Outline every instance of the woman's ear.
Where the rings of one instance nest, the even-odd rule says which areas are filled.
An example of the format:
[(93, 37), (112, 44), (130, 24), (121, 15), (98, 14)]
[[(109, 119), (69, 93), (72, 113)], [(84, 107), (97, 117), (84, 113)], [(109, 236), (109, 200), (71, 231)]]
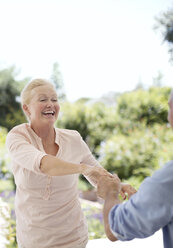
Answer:
[(28, 107), (27, 104), (23, 104), (22, 106), (23, 110), (27, 117), (28, 116), (29, 117), (30, 116), (30, 112)]

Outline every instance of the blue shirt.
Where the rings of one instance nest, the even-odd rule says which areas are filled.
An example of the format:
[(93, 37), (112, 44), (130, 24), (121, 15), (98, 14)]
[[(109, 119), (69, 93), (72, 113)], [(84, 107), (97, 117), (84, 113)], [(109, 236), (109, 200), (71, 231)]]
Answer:
[(162, 227), (163, 232), (164, 246), (166, 248), (173, 248), (173, 161), (170, 161), (163, 167), (154, 173), (152, 177), (146, 178), (139, 188), (138, 192), (131, 197), (130, 200), (122, 204), (117, 205), (112, 208), (109, 214), (109, 221), (111, 230), (119, 240), (124, 241), (131, 240), (135, 238), (144, 238), (149, 236), (153, 234)]

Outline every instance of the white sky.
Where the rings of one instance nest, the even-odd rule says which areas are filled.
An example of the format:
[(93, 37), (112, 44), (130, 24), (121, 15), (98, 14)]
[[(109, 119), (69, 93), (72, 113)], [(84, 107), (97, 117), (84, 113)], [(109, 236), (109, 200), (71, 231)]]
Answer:
[(159, 71), (164, 75), (163, 84), (171, 86), (173, 83), (173, 67), (169, 62), (169, 56), (167, 46), (162, 44), (162, 40), (158, 33), (153, 31), (153, 27), (155, 23), (154, 17), (159, 15), (159, 13), (166, 10), (173, 5), (173, 0), (10, 0), (0, 0), (0, 68), (14, 64), (21, 70), (20, 77), (39, 77), (50, 78), (53, 62), (59, 62), (67, 97), (71, 102), (82, 97), (97, 98), (111, 91), (121, 92), (133, 89), (140, 80), (146, 85), (151, 85), (154, 77), (156, 77)]

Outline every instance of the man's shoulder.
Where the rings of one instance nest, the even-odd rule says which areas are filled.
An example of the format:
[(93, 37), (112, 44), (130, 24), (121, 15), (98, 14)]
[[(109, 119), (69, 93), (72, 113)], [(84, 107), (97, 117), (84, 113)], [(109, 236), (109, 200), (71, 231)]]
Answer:
[[(166, 197), (167, 197), (171, 194), (172, 196), (173, 180), (173, 161), (171, 160), (159, 169), (156, 171), (155, 171), (151, 177), (148, 177), (144, 180), (139, 189), (140, 192), (145, 192), (145, 198), (149, 197), (152, 198), (154, 194), (154, 197), (160, 200), (158, 201), (163, 201), (165, 196)], [(159, 197), (161, 196), (159, 195), (164, 195), (164, 197)], [(148, 195), (147, 192), (150, 192)]]

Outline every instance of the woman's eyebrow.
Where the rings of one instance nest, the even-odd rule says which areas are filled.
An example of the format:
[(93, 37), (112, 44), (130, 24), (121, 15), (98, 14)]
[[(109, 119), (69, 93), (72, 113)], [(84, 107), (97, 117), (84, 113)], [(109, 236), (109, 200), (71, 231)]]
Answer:
[[(47, 97), (45, 98), (50, 97), (45, 94), (39, 94), (38, 97)], [(53, 97), (57, 98), (59, 97), (55, 94), (51, 95), (51, 97)]]
[(42, 97), (47, 97), (46, 94), (40, 94), (37, 96)]

